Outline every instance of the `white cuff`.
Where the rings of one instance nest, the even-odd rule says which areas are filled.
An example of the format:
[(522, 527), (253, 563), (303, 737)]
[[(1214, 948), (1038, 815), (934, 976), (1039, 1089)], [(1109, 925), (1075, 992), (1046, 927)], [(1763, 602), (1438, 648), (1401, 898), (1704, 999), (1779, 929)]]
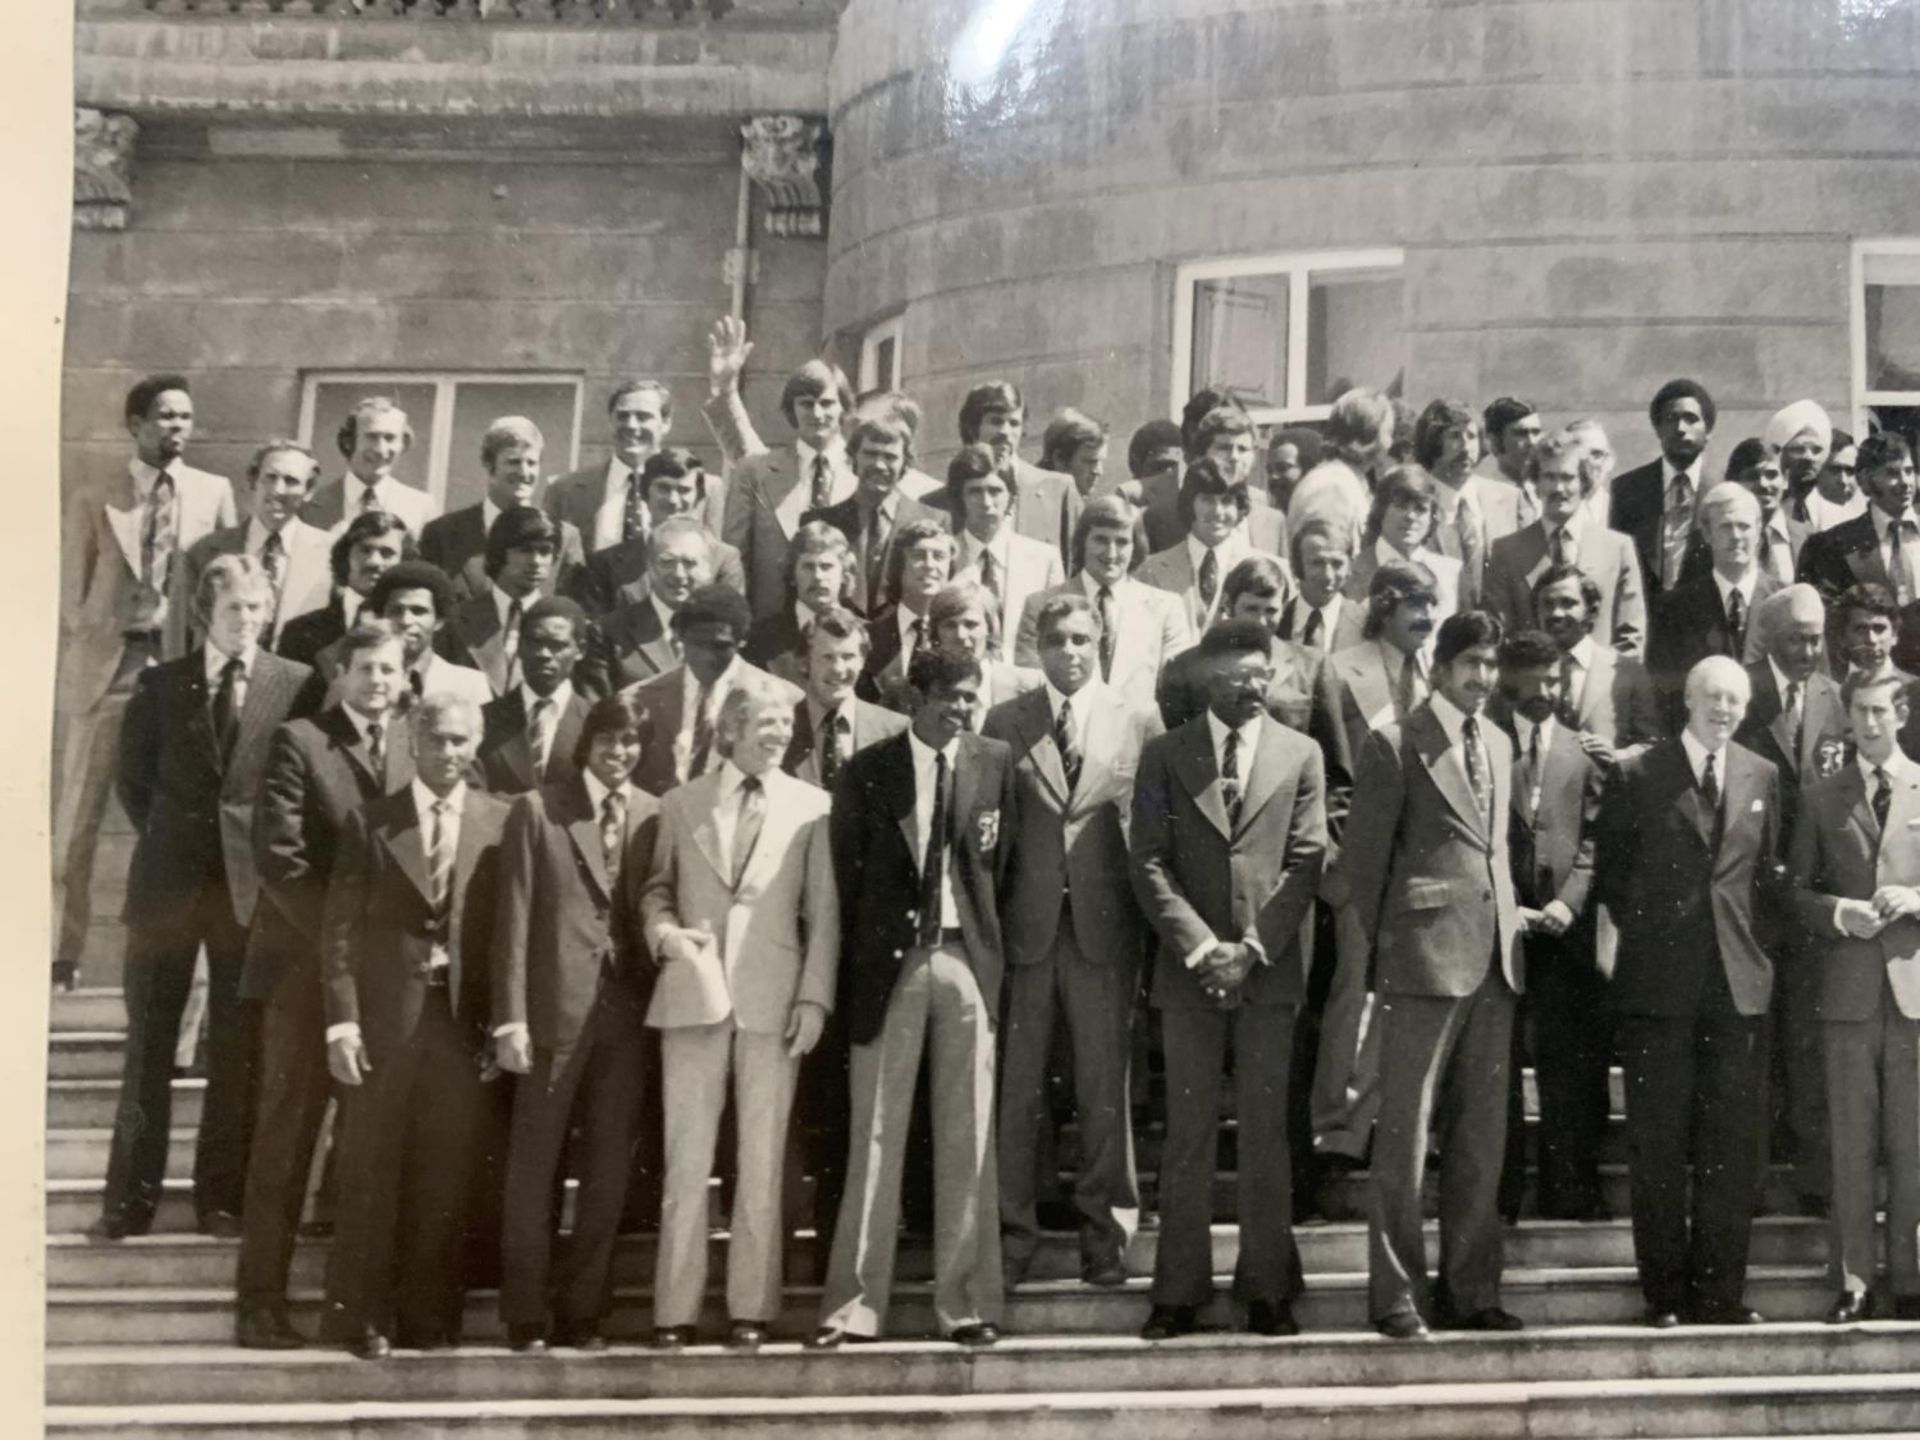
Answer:
[(1243, 939), (1243, 943), (1253, 954), (1257, 963), (1263, 965), (1271, 964), (1270, 959), (1256, 934), (1249, 932)]
[(350, 1037), (357, 1040), (361, 1037), (361, 1027), (357, 1021), (347, 1021), (329, 1025), (326, 1032), (326, 1042), (330, 1045), (338, 1040)]
[(1210, 938), (1187, 955), (1183, 961), (1185, 968), (1192, 970), (1199, 968), (1201, 961), (1214, 950), (1219, 942)]
[(1848, 933), (1842, 917), (1842, 902), (1836, 901), (1833, 912), (1833, 925), (1835, 932), (1843, 936)]
[(508, 1022), (495, 1027), (492, 1033), (496, 1039), (510, 1034), (518, 1033), (523, 1035), (528, 1033), (528, 1024), (524, 1022)]

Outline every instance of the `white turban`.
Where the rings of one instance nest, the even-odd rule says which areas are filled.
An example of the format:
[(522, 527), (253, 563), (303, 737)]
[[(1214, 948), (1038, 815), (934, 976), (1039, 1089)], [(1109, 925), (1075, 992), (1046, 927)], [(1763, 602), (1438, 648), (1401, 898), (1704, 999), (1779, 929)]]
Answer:
[(1767, 423), (1763, 436), (1765, 444), (1776, 453), (1802, 433), (1812, 431), (1823, 450), (1830, 448), (1832, 437), (1832, 422), (1823, 408), (1812, 400), (1800, 400), (1778, 411)]

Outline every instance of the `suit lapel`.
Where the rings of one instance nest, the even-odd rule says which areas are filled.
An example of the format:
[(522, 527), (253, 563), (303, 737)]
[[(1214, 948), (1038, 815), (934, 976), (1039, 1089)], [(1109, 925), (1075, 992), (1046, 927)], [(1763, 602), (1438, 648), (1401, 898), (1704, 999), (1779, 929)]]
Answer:
[(1215, 757), (1210, 723), (1204, 714), (1189, 724), (1189, 735), (1175, 750), (1174, 773), (1194, 799), (1197, 807), (1223, 838), (1231, 840), (1232, 835)]
[[(1691, 760), (1680, 740), (1676, 738), (1671, 744), (1672, 770), (1670, 781), (1678, 791), (1678, 805), (1691, 822), (1704, 847), (1710, 852), (1714, 849), (1717, 818), (1707, 803), (1694, 778)], [(1721, 778), (1723, 809), (1726, 799), (1725, 776)]]
[(1463, 763), (1454, 757), (1446, 729), (1429, 706), (1422, 706), (1409, 717), (1407, 728), (1414, 741), (1416, 750), (1436, 785), (1452, 809), (1483, 839), (1488, 838), (1488, 817), (1481, 814), (1465, 775)]
[(1033, 756), (1036, 770), (1062, 810), (1066, 809), (1071, 797), (1065, 775), (1063, 759), (1053, 738), (1050, 705), (1045, 689), (1038, 689), (1018, 698), (1016, 714), (1025, 748)]
[[(456, 897), (462, 895), (472, 877), (480, 852), (484, 847), (479, 812), (487, 802), (470, 786), (464, 803), (451, 878), (451, 894)], [(448, 978), (452, 983), (449, 993), (457, 1004), (461, 994), (462, 978), (459, 971), (461, 949), (460, 940), (464, 906), (458, 903), (450, 903), (448, 947), (450, 960), (455, 970)]]
[(341, 706), (336, 705), (325, 712), (319, 722), (329, 737), (330, 743), (344, 758), (359, 778), (364, 793), (377, 795), (384, 792), (384, 776), (375, 772), (371, 757), (356, 725)]
[(1817, 672), (1807, 684), (1803, 701), (1802, 752), (1796, 759), (1796, 764), (1803, 777), (1820, 775), (1819, 752), (1821, 737), (1825, 734), (1830, 716), (1838, 715), (1837, 692), (1829, 678)]
[(598, 822), (588, 798), (585, 782), (581, 779), (575, 781), (562, 792), (566, 797), (566, 807), (574, 813), (564, 821), (564, 827), (576, 849), (584, 861), (595, 886), (603, 898), (611, 899), (611, 889)]
[(1575, 708), (1576, 719), (1583, 730), (1600, 731), (1601, 710), (1610, 702), (1617, 665), (1615, 651), (1596, 645), (1592, 652), (1592, 663), (1579, 673), (1581, 689)]
[[(1874, 855), (1882, 839), (1881, 829), (1874, 816), (1865, 778), (1856, 765), (1847, 765), (1841, 790), (1846, 800), (1848, 820), (1859, 828), (1866, 841), (1869, 855)], [(1894, 812), (1890, 807), (1889, 818), (1891, 824)]]
[[(402, 812), (405, 818), (397, 821), (384, 837), (387, 847), (397, 860), (402, 871), (413, 884), (421, 896), (431, 904), (433, 897), (426, 853), (426, 842), (421, 818), (410, 797)], [(463, 836), (467, 828), (462, 825)]]
[(814, 740), (812, 728), (811, 709), (804, 699), (796, 704), (792, 736), (787, 750), (782, 760), (781, 769), (791, 775), (798, 775), (802, 767), (811, 757)]
[(769, 770), (763, 778), (767, 803), (762, 826), (735, 893), (752, 893), (765, 883), (784, 855), (800, 809), (784, 788), (789, 777), (776, 770)]
[(141, 535), (144, 517), (142, 507), (135, 503), (125, 506), (108, 505), (104, 507), (105, 516), (112, 534), (133, 577), (137, 580), (141, 574)]
[(895, 822), (904, 838), (908, 855), (917, 865), (925, 863), (919, 851), (916, 824), (916, 778), (913, 752), (907, 733), (902, 733), (893, 753), (888, 797)]
[(1238, 830), (1232, 838), (1236, 839), (1248, 829), (1278, 788), (1282, 766), (1279, 754), (1280, 741), (1275, 728), (1279, 723), (1269, 715), (1263, 718), (1259, 743), (1255, 749), (1247, 778)]

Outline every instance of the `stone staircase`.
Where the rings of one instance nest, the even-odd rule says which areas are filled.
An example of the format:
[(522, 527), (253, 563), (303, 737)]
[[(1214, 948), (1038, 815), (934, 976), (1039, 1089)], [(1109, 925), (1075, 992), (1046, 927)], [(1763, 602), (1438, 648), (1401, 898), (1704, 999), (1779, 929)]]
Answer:
[[(659, 1436), (700, 1435), (723, 1423), (736, 1440), (854, 1432), (986, 1437), (1012, 1425), (1024, 1436), (1162, 1440), (1170, 1428), (1205, 1427), (1208, 1436), (1420, 1437), (1845, 1435), (1920, 1432), (1920, 1325), (1825, 1326), (1824, 1234), (1818, 1222), (1769, 1216), (1757, 1224), (1749, 1300), (1778, 1323), (1759, 1329), (1642, 1330), (1629, 1224), (1522, 1220), (1508, 1235), (1506, 1301), (1531, 1327), (1519, 1336), (1439, 1335), (1428, 1343), (1387, 1343), (1366, 1328), (1364, 1225), (1311, 1223), (1297, 1229), (1307, 1275), (1299, 1339), (1272, 1342), (1234, 1333), (1229, 1303), (1215, 1302), (1202, 1335), (1152, 1347), (1132, 1338), (1144, 1316), (1158, 1233), (1143, 1228), (1127, 1256), (1131, 1280), (1115, 1291), (1080, 1285), (1074, 1236), (1049, 1236), (1029, 1281), (1009, 1297), (1006, 1341), (983, 1354), (927, 1341), (897, 1341), (821, 1355), (800, 1347), (817, 1314), (818, 1291), (791, 1286), (775, 1344), (750, 1356), (707, 1345), (667, 1358), (645, 1349), (654, 1248), (651, 1235), (621, 1241), (608, 1354), (520, 1356), (505, 1350), (491, 1292), (471, 1297), (464, 1349), (367, 1364), (338, 1351), (246, 1352), (230, 1345), (234, 1244), (194, 1235), (188, 1176), (203, 1081), (177, 1081), (168, 1190), (151, 1235), (112, 1246), (89, 1242), (81, 1232), (98, 1211), (125, 1018), (118, 989), (92, 988), (54, 997), (48, 1098), (47, 1429), (63, 1437), (460, 1436), (464, 1440), (646, 1429)], [(892, 1328), (909, 1336), (931, 1328), (929, 1255), (911, 1241), (904, 1249)], [(302, 1241), (293, 1274), (295, 1316), (310, 1329), (317, 1313), (329, 1241)], [(1212, 1248), (1223, 1292), (1238, 1253), (1231, 1171), (1220, 1178)], [(1606, 1187), (1616, 1214), (1626, 1214), (1617, 1078)], [(1149, 1123), (1139, 1144), (1148, 1198), (1161, 1135)], [(1221, 1165), (1233, 1164), (1232, 1121), (1227, 1122)], [(1363, 1175), (1349, 1181), (1352, 1203), (1364, 1202)], [(1785, 1200), (1785, 1175), (1769, 1178), (1774, 1199)]]

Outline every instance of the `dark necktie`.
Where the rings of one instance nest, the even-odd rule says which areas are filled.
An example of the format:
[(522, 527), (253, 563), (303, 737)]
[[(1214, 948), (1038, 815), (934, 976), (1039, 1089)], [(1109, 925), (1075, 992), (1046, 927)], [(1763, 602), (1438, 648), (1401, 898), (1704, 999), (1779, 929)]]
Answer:
[(1763, 521), (1759, 537), (1758, 556), (1760, 568), (1776, 578), (1780, 578), (1780, 573), (1776, 567), (1776, 539), (1770, 523)]
[(1320, 649), (1323, 632), (1322, 615), (1318, 608), (1309, 607), (1307, 620), (1302, 633), (1301, 643), (1307, 647), (1316, 650)]
[(1240, 737), (1237, 731), (1229, 730), (1225, 739), (1221, 764), (1221, 782), (1228, 815), (1230, 831), (1237, 831), (1241, 817), (1243, 800), (1239, 763), (1239, 751)]
[(607, 878), (610, 889), (617, 880), (623, 855), (626, 805), (624, 797), (618, 791), (610, 791), (602, 803), (600, 819), (600, 828)]
[(440, 938), (444, 941), (446, 934), (445, 925), (451, 886), (454, 847), (451, 843), (450, 801), (443, 797), (433, 802), (428, 854), (431, 896), (436, 918), (440, 925)]
[(519, 684), (518, 652), (523, 614), (522, 602), (518, 598), (511, 600), (502, 637), (503, 652), (506, 662), (506, 677), (505, 688), (513, 688)]
[(1727, 619), (1732, 643), (1731, 654), (1737, 659), (1744, 650), (1747, 613), (1747, 603), (1742, 591), (1736, 588), (1728, 591), (1727, 598)]
[(1198, 571), (1197, 584), (1203, 612), (1211, 614), (1218, 591), (1219, 565), (1216, 549), (1207, 548)]
[(993, 553), (987, 550), (982, 550), (979, 557), (978, 567), (981, 585), (994, 597), (996, 608), (1000, 607), (1002, 600), (999, 566)]
[(1415, 655), (1409, 654), (1405, 657), (1395, 696), (1396, 720), (1404, 722), (1418, 703), (1418, 675)]
[(1717, 821), (1721, 795), (1716, 766), (1718, 757), (1710, 752), (1706, 758), (1701, 781), (1701, 790), (1710, 808), (1714, 813)]
[(923, 858), (919, 902), (919, 917), (916, 943), (923, 948), (938, 947), (943, 926), (942, 894), (946, 857), (947, 813), (950, 801), (948, 760), (944, 752), (936, 752), (935, 783), (931, 821)]
[(1802, 703), (1802, 686), (1800, 682), (1789, 682), (1784, 704), (1791, 740), (1791, 753), (1788, 757), (1790, 766), (1796, 771), (1800, 768), (1801, 762), (1804, 726), (1804, 711)]
[(360, 510), (362, 514), (371, 513), (385, 509), (380, 501), (377, 486), (363, 484), (361, 493)]
[(890, 537), (891, 525), (883, 509), (876, 508), (868, 520), (865, 531), (865, 552), (863, 564), (866, 602), (870, 611), (882, 602), (885, 585), (885, 561)]
[(832, 472), (827, 458), (823, 455), (816, 455), (812, 466), (811, 483), (811, 509), (816, 510), (827, 508), (832, 502)]
[(847, 757), (846, 749), (849, 738), (847, 720), (836, 707), (827, 713), (824, 720), (819, 769), (822, 787), (830, 791), (834, 788)]
[(1573, 543), (1567, 528), (1563, 526), (1554, 531), (1553, 548), (1554, 564), (1563, 565), (1574, 563), (1575, 559)]
[(923, 617), (913, 619), (910, 629), (910, 645), (907, 653), (908, 667), (910, 667), (912, 657), (918, 654), (923, 647), (925, 639), (925, 622)]
[(1884, 834), (1890, 809), (1891, 794), (1890, 779), (1884, 767), (1876, 766), (1874, 771), (1875, 785), (1871, 801), (1873, 812), (1880, 831)]
[(1482, 747), (1477, 718), (1469, 715), (1462, 725), (1462, 743), (1469, 781), (1480, 816), (1484, 819), (1490, 819), (1492, 811), (1492, 787), (1488, 759)]
[(149, 495), (142, 533), (141, 558), (143, 584), (156, 593), (164, 591), (175, 539), (174, 478), (163, 468), (154, 479)]
[(631, 541), (645, 537), (647, 514), (644, 499), (642, 479), (638, 472), (630, 471), (628, 476), (622, 526), (622, 541)]
[(240, 707), (238, 688), (245, 668), (239, 658), (229, 658), (222, 667), (213, 702), (212, 713), (216, 737), (223, 763), (231, 753), (238, 732)]
[(692, 780), (703, 774), (710, 758), (714, 736), (713, 724), (710, 712), (711, 687), (702, 683), (698, 689), (693, 720), (692, 740), (689, 757), (687, 779)]
[(424, 695), (424, 676), (418, 668), (408, 672), (408, 693), (402, 697), (403, 710), (409, 709), (418, 704)]
[(1075, 740), (1071, 698), (1063, 700), (1055, 721), (1054, 737), (1061, 756), (1069, 796), (1077, 789), (1083, 765), (1083, 759)]
[(1102, 682), (1110, 682), (1117, 641), (1112, 614), (1112, 587), (1103, 584), (1099, 587), (1096, 598), (1096, 610), (1100, 633), (1098, 644)]
[(1560, 665), (1561, 689), (1558, 711), (1559, 718), (1571, 728), (1577, 728), (1578, 697), (1577, 692), (1579, 677), (1571, 652), (1562, 654)]
[(551, 742), (551, 725), (555, 702), (550, 698), (541, 698), (534, 703), (529, 719), (529, 740), (537, 774), (544, 771)]
[(1528, 820), (1531, 825), (1536, 813), (1540, 776), (1540, 743), (1541, 725), (1537, 723), (1532, 726), (1529, 740), (1525, 774), (1526, 790), (1526, 811)]
[(764, 825), (766, 802), (762, 780), (757, 776), (748, 776), (743, 779), (740, 789), (739, 809), (733, 837), (731, 885), (738, 890)]
[(285, 575), (286, 563), (285, 543), (281, 533), (276, 531), (268, 534), (263, 543), (260, 555), (261, 562), (275, 593), (277, 601)]
[(370, 766), (377, 782), (383, 787), (385, 782), (385, 744), (384, 727), (380, 722), (374, 721), (367, 726), (367, 743)]

